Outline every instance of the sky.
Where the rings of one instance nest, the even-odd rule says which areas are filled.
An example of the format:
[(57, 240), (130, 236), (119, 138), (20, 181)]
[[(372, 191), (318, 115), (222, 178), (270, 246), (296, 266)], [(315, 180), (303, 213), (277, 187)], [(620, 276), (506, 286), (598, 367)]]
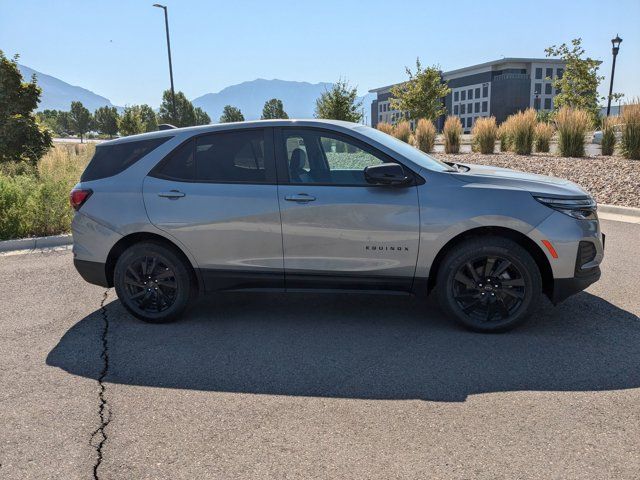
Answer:
[[(605, 76), (600, 93), (607, 94), (611, 68), (611, 39), (618, 33), (623, 40), (617, 60), (614, 91), (624, 93), (628, 99), (640, 96), (640, 0), (596, 1), (545, 0), (525, 1), (444, 1), (266, 0), (164, 0), (168, 7), (175, 86), (191, 99), (245, 81), (261, 78), (330, 83), (344, 77), (362, 93), (374, 88), (406, 80), (405, 66), (413, 66), (418, 56), (424, 65), (435, 65), (446, 71), (505, 57), (544, 57), (544, 48), (580, 37), (589, 56), (603, 61), (600, 73)], [(20, 63), (106, 97), (118, 106), (143, 102), (157, 107), (169, 82), (163, 11), (152, 6), (155, 0), (55, 0), (0, 0), (0, 48), (8, 55), (20, 54)]]

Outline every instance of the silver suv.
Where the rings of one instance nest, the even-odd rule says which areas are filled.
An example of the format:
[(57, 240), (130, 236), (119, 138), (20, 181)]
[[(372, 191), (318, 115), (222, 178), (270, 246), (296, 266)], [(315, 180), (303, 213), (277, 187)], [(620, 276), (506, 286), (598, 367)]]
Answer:
[(101, 143), (72, 193), (75, 267), (86, 281), (106, 287), (114, 286), (123, 305), (135, 316), (148, 322), (166, 322), (178, 318), (198, 292), (262, 290), (425, 294), (435, 291), (445, 312), (473, 331), (505, 331), (521, 323), (546, 294), (555, 304), (599, 279), (604, 244), (593, 199), (580, 187), (566, 180), (483, 166), (444, 163), (395, 138), (366, 126), (336, 121), (304, 120), (247, 122), (165, 130)]

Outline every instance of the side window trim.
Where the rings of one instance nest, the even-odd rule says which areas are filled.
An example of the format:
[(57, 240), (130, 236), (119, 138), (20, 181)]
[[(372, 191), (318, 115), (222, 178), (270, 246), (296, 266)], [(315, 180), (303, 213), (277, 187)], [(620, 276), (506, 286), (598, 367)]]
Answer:
[[(411, 169), (402, 162), (395, 159), (371, 145), (358, 139), (333, 130), (315, 127), (281, 127), (274, 129), (276, 163), (278, 178), (278, 183), (284, 185), (348, 187), (373, 188), (388, 188), (381, 185), (359, 184), (317, 183), (291, 183), (288, 165), (287, 153), (284, 147), (284, 139), (287, 131), (303, 132), (306, 131), (312, 132), (317, 135), (317, 141), (324, 134), (330, 137), (345, 141), (387, 162), (400, 164), (414, 179), (413, 186), (420, 182), (420, 177)], [(322, 148), (320, 148), (321, 153), (325, 162), (327, 161), (326, 156)]]
[[(277, 181), (278, 177), (274, 153), (274, 139), (272, 127), (257, 127), (255, 128), (232, 129), (226, 130), (216, 130), (193, 135), (176, 146), (162, 159), (153, 167), (147, 175), (156, 178), (186, 183), (215, 184), (267, 185), (277, 185)], [(240, 181), (202, 180), (197, 178), (197, 174), (195, 179), (184, 179), (176, 178), (165, 175), (161, 172), (163, 165), (167, 162), (171, 155), (187, 143), (191, 142), (195, 162), (197, 141), (200, 138), (215, 134), (220, 134), (228, 132), (238, 132), (241, 131), (262, 131), (265, 147), (264, 158), (266, 182)]]

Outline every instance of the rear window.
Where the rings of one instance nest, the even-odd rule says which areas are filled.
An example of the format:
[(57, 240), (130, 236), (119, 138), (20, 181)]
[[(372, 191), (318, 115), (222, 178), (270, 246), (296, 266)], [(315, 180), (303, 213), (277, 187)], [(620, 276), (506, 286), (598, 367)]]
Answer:
[(205, 183), (266, 183), (271, 180), (265, 167), (265, 135), (263, 130), (243, 130), (231, 132), (224, 132), (200, 136), (185, 143), (173, 151), (152, 171), (151, 176), (172, 180), (183, 181), (193, 181)]
[(98, 145), (94, 155), (81, 177), (81, 181), (90, 181), (113, 176), (123, 171), (162, 144), (172, 138), (168, 136), (153, 139), (129, 142), (110, 145)]

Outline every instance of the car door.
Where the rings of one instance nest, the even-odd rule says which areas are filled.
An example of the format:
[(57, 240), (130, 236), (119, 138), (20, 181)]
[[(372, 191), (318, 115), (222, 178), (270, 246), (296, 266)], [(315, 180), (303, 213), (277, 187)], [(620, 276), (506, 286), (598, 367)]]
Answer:
[(372, 289), (411, 290), (417, 260), (419, 237), (419, 209), (416, 182), (401, 187), (395, 186), (371, 185), (365, 180), (364, 167), (395, 161), (381, 152), (351, 136), (329, 130), (310, 128), (281, 128), (276, 131), (276, 154), (278, 163), (279, 197), (282, 221), (285, 279), (286, 289), (321, 288), (367, 290)]
[(143, 190), (145, 205), (151, 222), (187, 247), (195, 257), (208, 290), (266, 288), (284, 288), (282, 239), (273, 148), (273, 133), (271, 128), (226, 130), (193, 137), (178, 147), (154, 168), (144, 181)]

